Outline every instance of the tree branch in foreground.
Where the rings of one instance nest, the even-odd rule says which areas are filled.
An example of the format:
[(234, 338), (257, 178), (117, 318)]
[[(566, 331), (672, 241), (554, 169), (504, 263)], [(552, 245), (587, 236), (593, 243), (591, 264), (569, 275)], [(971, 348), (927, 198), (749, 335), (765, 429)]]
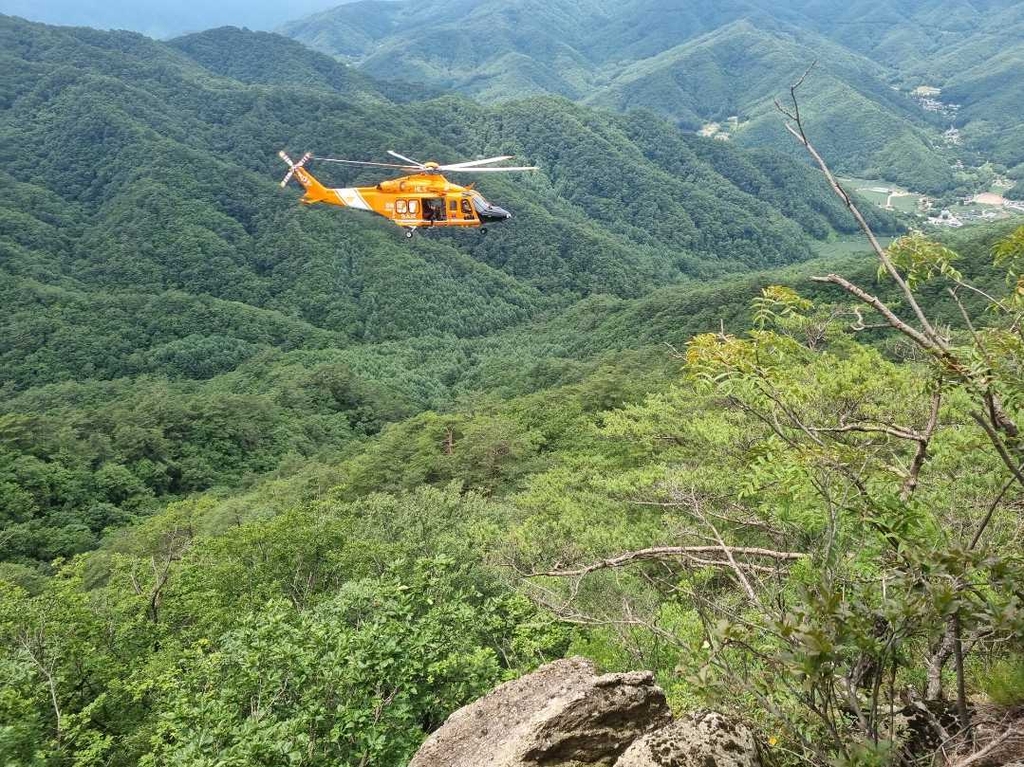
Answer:
[(805, 148), (824, 175), (830, 186), (854, 217), (886, 271), (899, 287), (907, 302), (913, 311), (931, 344), (943, 351), (949, 351), (945, 341), (935, 330), (928, 320), (909, 287), (875, 236), (873, 231), (851, 198), (833, 174), (827, 164), (811, 143), (806, 134), (799, 108), (797, 92), (817, 62), (811, 64), (800, 78), (790, 88), (790, 99), (793, 106), (791, 110), (786, 109), (776, 99), (775, 104), (777, 110), (793, 122), (785, 125), (786, 129)]
[[(551, 571), (527, 573), (525, 577), (572, 577), (583, 576), (599, 570), (619, 568), (645, 560), (686, 559), (702, 565), (712, 564), (727, 567), (732, 566), (728, 560), (708, 560), (694, 555), (722, 553), (723, 549), (721, 545), (703, 545), (699, 546), (672, 546), (654, 547), (627, 552), (617, 556), (592, 563), (581, 568), (569, 570), (557, 569)], [(739, 547), (727, 546), (726, 550), (729, 555), (751, 556), (770, 559), (777, 562), (795, 561), (809, 556), (802, 552), (789, 552), (753, 547)], [(737, 562), (740, 566), (759, 567), (765, 566), (741, 562)]]
[[(865, 304), (869, 305), (881, 314), (889, 325), (914, 342), (917, 346), (935, 357), (938, 362), (970, 389), (981, 393), (988, 411), (988, 419), (982, 414), (972, 413), (972, 417), (979, 423), (1015, 479), (1024, 487), (1024, 476), (1018, 468), (1024, 450), (1015, 442), (1019, 434), (1019, 427), (1005, 411), (997, 394), (993, 392), (988, 374), (974, 372), (952, 352), (946, 340), (931, 325), (916, 299), (910, 287), (877, 239), (869, 225), (851, 198), (807, 137), (800, 112), (797, 91), (815, 65), (815, 61), (790, 88), (791, 109), (784, 107), (776, 99), (775, 104), (778, 111), (791, 121), (786, 123), (786, 129), (806, 150), (824, 175), (832, 189), (854, 217), (885, 270), (899, 287), (907, 304), (913, 311), (920, 325), (920, 329), (913, 327), (896, 315), (894, 311), (882, 301), (839, 275), (831, 274), (824, 277), (811, 277), (812, 281), (836, 284)], [(1000, 438), (1000, 432), (1015, 441), (1008, 445)], [(905, 487), (904, 494), (914, 489)]]

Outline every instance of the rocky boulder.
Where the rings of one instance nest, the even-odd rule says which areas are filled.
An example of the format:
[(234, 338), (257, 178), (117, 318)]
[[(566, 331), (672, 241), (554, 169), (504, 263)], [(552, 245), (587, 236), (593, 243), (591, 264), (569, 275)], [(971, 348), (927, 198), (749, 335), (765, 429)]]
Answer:
[(751, 730), (741, 723), (715, 711), (697, 710), (674, 722), (635, 741), (616, 763), (614, 767), (759, 767), (761, 763), (756, 739)]
[(584, 658), (570, 658), (549, 663), (531, 674), (503, 684), (484, 697), (453, 713), (442, 727), (432, 734), (411, 761), (409, 767), (573, 767), (580, 765), (611, 765), (636, 739), (668, 723), (672, 719), (664, 695), (649, 672), (597, 674), (592, 663)]

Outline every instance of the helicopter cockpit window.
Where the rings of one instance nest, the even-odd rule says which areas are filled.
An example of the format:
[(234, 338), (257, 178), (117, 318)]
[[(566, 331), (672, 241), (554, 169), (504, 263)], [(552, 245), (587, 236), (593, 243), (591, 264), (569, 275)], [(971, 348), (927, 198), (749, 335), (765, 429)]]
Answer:
[(473, 206), (478, 213), (486, 213), (490, 207), (489, 203), (482, 197), (482, 195), (477, 194), (472, 197)]
[(464, 198), (463, 198), (461, 202), (461, 209), (464, 217), (469, 218), (473, 218), (473, 210), (469, 200)]

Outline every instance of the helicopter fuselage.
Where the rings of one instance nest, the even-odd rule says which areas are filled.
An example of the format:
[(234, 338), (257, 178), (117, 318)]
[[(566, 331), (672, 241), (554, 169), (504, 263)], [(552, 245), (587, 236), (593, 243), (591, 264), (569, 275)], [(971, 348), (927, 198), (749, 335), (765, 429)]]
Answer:
[(296, 168), (296, 176), (306, 190), (303, 202), (332, 204), (375, 213), (410, 231), (425, 227), (479, 227), (511, 219), (511, 213), (490, 203), (477, 190), (449, 182), (440, 172), (424, 172), (383, 181), (372, 187), (330, 188), (321, 185), (305, 168)]

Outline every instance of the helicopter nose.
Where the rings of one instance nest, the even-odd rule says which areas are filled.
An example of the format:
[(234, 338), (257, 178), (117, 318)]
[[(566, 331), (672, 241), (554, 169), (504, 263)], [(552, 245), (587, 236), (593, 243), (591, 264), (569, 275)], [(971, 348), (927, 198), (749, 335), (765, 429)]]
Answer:
[(494, 205), (489, 205), (485, 210), (480, 212), (481, 221), (496, 222), (504, 221), (509, 219), (513, 216), (509, 211)]

